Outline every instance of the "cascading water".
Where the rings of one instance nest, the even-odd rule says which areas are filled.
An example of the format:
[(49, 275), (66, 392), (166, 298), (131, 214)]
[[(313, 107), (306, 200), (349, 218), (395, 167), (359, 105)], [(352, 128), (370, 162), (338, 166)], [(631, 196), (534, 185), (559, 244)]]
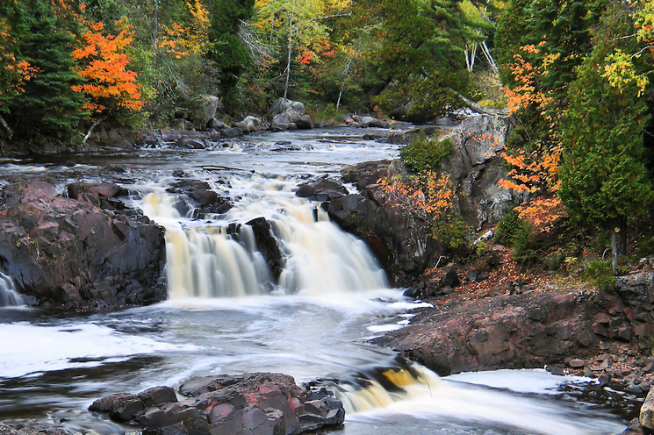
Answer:
[(16, 290), (12, 278), (0, 272), (0, 307), (4, 307), (19, 306), (24, 304), (23, 300), (19, 293)]
[[(264, 190), (268, 195), (266, 206), (244, 200), (225, 216), (220, 217), (224, 226), (217, 226), (215, 221), (199, 221), (190, 217), (194, 213), (190, 207), (189, 216), (182, 216), (177, 207), (183, 199), (175, 195), (151, 192), (144, 196), (143, 207), (145, 214), (166, 228), (167, 255), (167, 279), (171, 298), (256, 296), (270, 293), (283, 294), (323, 295), (327, 293), (378, 289), (388, 287), (385, 275), (363, 242), (344, 232), (330, 222), (326, 212), (304, 199), (288, 197), (288, 190), (275, 190), (271, 185), (256, 182), (251, 185)], [(271, 259), (281, 264), (277, 280), (257, 244), (253, 228), (248, 222), (259, 216), (265, 217), (271, 228), (263, 237), (270, 238), (277, 247), (280, 258)]]
[[(401, 290), (387, 288), (385, 277), (363, 243), (333, 225), (316, 204), (295, 196), (299, 181), (319, 174), (337, 174), (343, 166), (395, 155), (397, 147), (364, 138), (359, 130), (337, 129), (264, 134), (225, 146), (221, 143), (204, 150), (152, 149), (133, 154), (76, 155), (74, 165), (22, 167), (0, 162), (0, 178), (34, 171), (64, 173), (70, 181), (85, 179), (92, 168), (121, 167), (120, 184), (141, 194), (137, 201), (146, 214), (166, 228), (168, 256), (167, 276), (171, 300), (154, 306), (89, 313), (57, 313), (35, 309), (2, 309), (0, 327), (0, 421), (34, 419), (59, 422), (78, 432), (123, 435), (126, 430), (85, 411), (93, 400), (109, 394), (140, 391), (156, 385), (176, 386), (190, 377), (220, 373), (273, 372), (291, 374), (299, 383), (328, 378), (340, 380), (330, 386), (349, 408), (345, 425), (337, 431), (345, 435), (614, 435), (624, 430), (627, 413), (615, 418), (607, 407), (595, 409), (576, 397), (552, 398), (567, 379), (539, 372), (549, 385), (540, 389), (536, 380), (513, 370), (505, 376), (528, 388), (521, 390), (485, 382), (492, 374), (481, 374), (481, 381), (440, 378), (425, 368), (396, 360), (394, 352), (368, 344), (367, 340), (382, 331), (400, 328), (412, 316), (404, 312), (420, 305), (403, 299)], [(206, 180), (214, 191), (234, 198), (233, 208), (226, 214), (200, 216), (200, 210), (193, 210), (177, 188), (165, 191), (181, 179)], [(12, 283), (0, 277), (0, 294), (13, 294)], [(278, 141), (289, 141), (291, 146), (282, 148)]]

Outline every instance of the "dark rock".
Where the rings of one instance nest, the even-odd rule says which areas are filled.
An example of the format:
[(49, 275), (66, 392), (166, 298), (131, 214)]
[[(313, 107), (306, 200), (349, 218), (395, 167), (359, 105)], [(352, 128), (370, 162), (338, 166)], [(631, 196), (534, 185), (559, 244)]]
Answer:
[[(224, 375), (190, 379), (180, 387), (180, 393), (190, 398), (178, 403), (166, 387), (157, 387), (135, 395), (115, 395), (95, 401), (90, 410), (108, 413), (116, 420), (138, 425), (153, 433), (164, 435), (205, 435), (211, 433), (226, 435), (288, 435), (342, 424), (344, 420), (344, 410), (341, 402), (328, 395), (326, 391), (311, 391), (304, 387), (297, 386), (291, 377), (279, 374), (259, 373), (239, 376)], [(164, 398), (173, 399), (169, 402), (161, 402)], [(131, 406), (136, 410), (140, 403), (140, 410), (132, 412)], [(128, 421), (122, 418), (132, 416)]]
[(454, 268), (450, 267), (449, 267), (447, 268), (446, 269), (446, 274), (442, 282), (443, 287), (444, 286), (451, 287), (456, 287), (461, 285), (460, 278), (459, 280), (458, 274)]
[[(204, 214), (210, 213), (215, 214), (221, 214), (230, 210), (232, 206), (229, 199), (220, 195), (211, 189), (209, 184), (204, 181), (189, 179), (184, 179), (173, 184), (169, 191), (173, 193), (179, 193), (184, 194), (194, 201), (193, 205), (197, 207), (197, 213)], [(185, 215), (188, 210), (180, 210), (180, 214)]]
[(219, 120), (214, 117), (209, 120), (205, 128), (219, 130), (227, 127), (225, 123), (223, 121)]
[(298, 129), (312, 129), (313, 127), (313, 123), (311, 117), (308, 115), (302, 115), (302, 116), (295, 120), (294, 122), (296, 125)]
[(160, 279), (163, 271), (165, 255), (165, 244), (162, 229), (138, 213), (112, 202), (112, 197), (125, 193), (118, 186), (107, 184), (94, 185), (78, 184), (72, 186), (69, 192), (80, 199), (66, 198), (56, 195), (54, 185), (46, 179), (32, 179), (5, 186), (1, 192), (5, 200), (0, 212), (0, 263), (7, 274), (13, 278), (20, 293), (33, 297), (37, 304), (46, 304), (50, 306), (85, 307), (119, 306), (129, 304), (142, 305), (160, 301), (166, 297), (166, 291)]
[(243, 130), (237, 127), (232, 127), (230, 128), (226, 128), (221, 130), (221, 136), (231, 138), (243, 136), (244, 134)]
[(586, 365), (585, 364), (584, 360), (576, 358), (572, 359), (568, 362), (568, 364), (569, 366), (573, 368), (582, 368)]
[(297, 196), (319, 201), (330, 201), (348, 194), (347, 190), (341, 183), (328, 179), (322, 179), (312, 183), (307, 183), (300, 185), (298, 191), (296, 192)]
[(283, 269), (283, 260), (281, 251), (272, 230), (270, 223), (265, 218), (262, 217), (251, 220), (245, 224), (251, 226), (254, 233), (258, 250), (263, 255), (275, 281), (277, 282)]

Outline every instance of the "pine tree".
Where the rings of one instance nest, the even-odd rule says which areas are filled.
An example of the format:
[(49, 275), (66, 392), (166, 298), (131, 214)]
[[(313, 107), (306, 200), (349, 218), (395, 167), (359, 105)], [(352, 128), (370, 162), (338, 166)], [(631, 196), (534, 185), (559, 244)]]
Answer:
[(647, 107), (640, 95), (642, 91), (636, 80), (624, 81), (619, 88), (611, 85), (604, 75), (605, 58), (606, 52), (598, 48), (582, 65), (578, 72), (578, 77), (569, 90), (570, 104), (565, 120), (564, 141), (568, 151), (564, 158), (562, 167), (560, 196), (567, 208), (569, 215), (575, 223), (585, 225), (597, 225), (612, 232), (613, 268), (617, 273), (618, 247), (618, 235), (625, 232), (627, 219), (644, 214), (652, 199), (652, 190), (642, 158), (644, 153), (642, 131), (648, 120)]
[(8, 120), (14, 125), (17, 137), (33, 138), (37, 135), (68, 141), (80, 122), (87, 114), (83, 109), (86, 102), (83, 95), (73, 90), (73, 86), (81, 84), (82, 80), (74, 71), (75, 63), (71, 56), (76, 39), (72, 31), (76, 24), (65, 20), (70, 17), (60, 11), (60, 6), (53, 6), (51, 2), (42, 0), (14, 0), (5, 9), (12, 32), (16, 37), (16, 53), (23, 60), (29, 63), (32, 72), (30, 80), (24, 82), (22, 94), (10, 102)]

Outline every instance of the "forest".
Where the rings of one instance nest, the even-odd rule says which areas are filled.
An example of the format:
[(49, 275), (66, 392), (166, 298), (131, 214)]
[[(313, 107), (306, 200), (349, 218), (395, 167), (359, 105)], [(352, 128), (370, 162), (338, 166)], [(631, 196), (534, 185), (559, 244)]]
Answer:
[(43, 143), (62, 143), (79, 146), (98, 123), (141, 130), (176, 126), (181, 120), (203, 130), (199, 113), (207, 96), (219, 96), (221, 117), (237, 120), (248, 114), (264, 115), (277, 97), (304, 101), (315, 118), (334, 119), (346, 113), (365, 112), (393, 119), (422, 123), (469, 105), (508, 111), (517, 121), (504, 154), (514, 181), (504, 181), (504, 187), (527, 192), (532, 201), (516, 210), (521, 220), (545, 235), (564, 214), (576, 226), (599, 228), (610, 234), (614, 272), (618, 269), (617, 254), (625, 249), (627, 226), (647, 219), (652, 201), (652, 86), (649, 79), (654, 63), (654, 1), (487, 0), (115, 0), (3, 0), (0, 6), (0, 139), (28, 149)]

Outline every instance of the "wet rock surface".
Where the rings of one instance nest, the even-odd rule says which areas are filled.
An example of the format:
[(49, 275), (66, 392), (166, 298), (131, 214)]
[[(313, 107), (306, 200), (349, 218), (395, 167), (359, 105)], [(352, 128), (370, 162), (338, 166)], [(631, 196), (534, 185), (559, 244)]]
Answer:
[(179, 387), (180, 401), (174, 390), (168, 387), (154, 387), (138, 394), (116, 394), (99, 399), (93, 403), (89, 410), (108, 414), (114, 421), (128, 423), (147, 429), (149, 434), (228, 435), (271, 435), (294, 434), (320, 429), (324, 427), (337, 427), (343, 423), (345, 414), (342, 403), (324, 391), (317, 392), (296, 384), (293, 378), (286, 375), (270, 373), (256, 373), (237, 376), (224, 375), (192, 378)]
[(636, 275), (619, 277), (614, 288), (604, 291), (581, 285), (563, 287), (537, 284), (526, 286), (521, 294), (503, 290), (469, 293), (455, 291), (447, 295), (428, 299), (435, 307), (419, 310), (409, 326), (376, 339), (375, 343), (393, 348), (408, 357), (420, 362), (441, 375), (446, 375), (468, 371), (545, 367), (557, 374), (575, 373), (598, 379), (602, 382), (615, 381), (635, 394), (648, 392), (654, 377), (654, 359), (647, 357), (651, 354), (649, 337), (654, 333), (654, 315), (652, 303), (654, 299), (654, 272), (645, 272)]
[(5, 184), (0, 197), (0, 269), (13, 278), (18, 290), (29, 304), (75, 308), (112, 307), (127, 305), (145, 305), (163, 300), (166, 296), (165, 286), (161, 280), (165, 259), (165, 248), (162, 229), (136, 211), (128, 209), (120, 199), (127, 192), (119, 186), (106, 182), (96, 184), (84, 183), (73, 183), (67, 186), (68, 197), (58, 192), (54, 181), (45, 177)]

